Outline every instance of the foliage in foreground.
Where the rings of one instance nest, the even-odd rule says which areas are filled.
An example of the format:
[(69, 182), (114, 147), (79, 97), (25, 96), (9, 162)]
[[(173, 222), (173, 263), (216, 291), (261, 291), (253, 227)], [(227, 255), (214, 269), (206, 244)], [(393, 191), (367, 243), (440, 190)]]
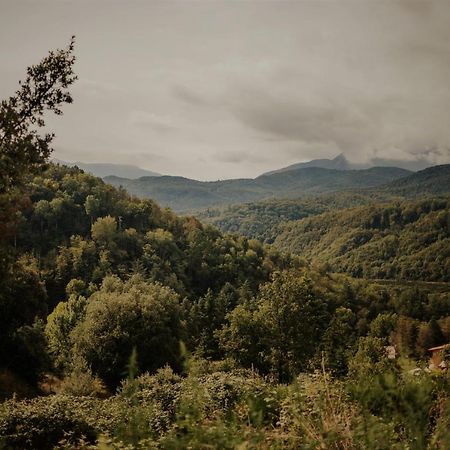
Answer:
[(123, 382), (117, 394), (106, 399), (62, 394), (23, 401), (9, 400), (0, 406), (0, 444), (7, 448), (122, 448), (231, 448), (374, 449), (446, 449), (450, 443), (449, 381), (448, 377), (423, 373), (417, 377), (392, 367), (390, 371), (359, 380), (335, 381), (325, 371), (301, 376), (288, 385), (278, 384), (262, 377), (253, 371), (233, 368), (231, 362), (209, 363), (203, 360), (191, 360), (187, 377), (178, 375), (168, 368), (161, 369), (154, 375), (145, 374), (135, 379), (131, 378)]

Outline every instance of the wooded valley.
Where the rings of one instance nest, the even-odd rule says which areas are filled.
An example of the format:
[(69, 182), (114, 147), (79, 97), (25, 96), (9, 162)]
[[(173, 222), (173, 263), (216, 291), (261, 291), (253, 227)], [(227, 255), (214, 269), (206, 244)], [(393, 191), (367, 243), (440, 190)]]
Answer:
[[(51, 135), (40, 135), (45, 110), (60, 114), (63, 103), (72, 103), (68, 89), (74, 81), (73, 40), (68, 48), (51, 53), (38, 65), (32, 66), (16, 94), (0, 104), (0, 448), (122, 449), (141, 448), (444, 449), (450, 446), (450, 377), (444, 366), (429, 368), (430, 349), (450, 341), (450, 166), (440, 166), (413, 173), (396, 167), (343, 171), (308, 167), (247, 180), (205, 183), (176, 179), (176, 190), (170, 177), (147, 177), (132, 181), (100, 179), (78, 168), (49, 163)], [(165, 206), (182, 204), (188, 209), (214, 205), (195, 214), (180, 216)], [(222, 203), (234, 203), (236, 191), (248, 203), (217, 208)], [(449, 348), (442, 348), (442, 361), (450, 361)], [(164, 206), (158, 205), (158, 194), (165, 197)]]

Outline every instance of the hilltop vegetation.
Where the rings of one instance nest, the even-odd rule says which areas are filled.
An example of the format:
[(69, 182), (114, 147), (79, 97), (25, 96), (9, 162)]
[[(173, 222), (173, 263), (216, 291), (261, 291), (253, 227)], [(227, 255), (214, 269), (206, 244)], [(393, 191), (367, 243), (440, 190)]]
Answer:
[(201, 221), (212, 224), (227, 233), (235, 233), (260, 240), (267, 243), (273, 243), (279, 232), (279, 226), (291, 221), (300, 220), (307, 217), (317, 215), (331, 210), (344, 209), (349, 207), (368, 204), (385, 203), (394, 199), (389, 195), (382, 195), (375, 193), (360, 194), (345, 192), (340, 192), (336, 194), (326, 194), (296, 199), (276, 199), (230, 206), (221, 208), (210, 208), (194, 213)]
[(238, 233), (270, 243), (282, 251), (297, 254), (314, 263), (327, 265), (330, 270), (349, 273), (353, 277), (440, 281), (449, 281), (449, 221), (450, 164), (430, 168), (392, 182), (385, 186), (360, 193), (345, 192), (291, 200), (272, 200), (201, 211), (196, 216), (226, 232)]
[(450, 164), (431, 167), (397, 180), (395, 180), (388, 184), (383, 190), (395, 195), (402, 195), (406, 197), (415, 197), (429, 195), (441, 195), (450, 192)]
[(450, 281), (450, 206), (448, 197), (411, 202), (383, 205), (373, 205), (329, 212), (299, 221), (281, 225), (274, 243), (277, 248), (295, 253), (319, 264), (326, 264), (333, 271), (346, 272), (353, 276), (363, 278), (393, 278), (438, 281)]
[(263, 175), (254, 179), (240, 179), (209, 182), (202, 182), (179, 177), (164, 176), (160, 177), (145, 177), (134, 180), (115, 177), (106, 177), (105, 181), (115, 186), (124, 188), (132, 194), (144, 198), (151, 198), (164, 206), (170, 207), (177, 212), (190, 212), (196, 209), (248, 202), (276, 197), (287, 198), (294, 198), (353, 189), (363, 189), (382, 185), (411, 173), (407, 170), (389, 167), (381, 168), (377, 167), (363, 170), (350, 170), (346, 171), (313, 167), (308, 167), (277, 174)]
[(203, 211), (196, 216), (226, 232), (237, 233), (272, 244), (281, 251), (298, 255), (315, 264), (327, 266), (328, 270), (347, 273), (353, 277), (374, 279), (378, 278), (411, 280), (450, 281), (449, 262), (450, 253), (449, 238), (449, 222), (450, 212), (448, 196), (434, 197), (421, 200), (407, 200), (401, 197), (391, 197), (380, 194), (341, 194), (294, 200), (274, 200)]
[(151, 200), (132, 199), (124, 190), (118, 190), (96, 178), (77, 169), (51, 165), (48, 171), (32, 179), (27, 186), (27, 197), (23, 197), (24, 206), (15, 214), (16, 228), (10, 242), (14, 241), (15, 251), (20, 254), (32, 252), (38, 258), (40, 267), (52, 286), (50, 292), (53, 302), (53, 289), (61, 295), (68, 281), (73, 278), (83, 280), (86, 284), (99, 282), (107, 273), (126, 273), (134, 270), (142, 271), (157, 281), (170, 280), (180, 293), (190, 295), (203, 292), (207, 289), (239, 278), (246, 279), (249, 271), (256, 269), (262, 280), (267, 278), (271, 265), (269, 261), (265, 262), (266, 253), (260, 242), (239, 237), (223, 236), (217, 229), (203, 226), (197, 219), (190, 217), (179, 218), (170, 211), (162, 209)]

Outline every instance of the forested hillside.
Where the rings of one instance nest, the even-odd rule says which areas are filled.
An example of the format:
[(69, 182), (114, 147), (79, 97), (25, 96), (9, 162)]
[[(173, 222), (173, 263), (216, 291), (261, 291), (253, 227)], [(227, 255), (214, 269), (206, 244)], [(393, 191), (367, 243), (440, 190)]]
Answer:
[(396, 195), (402, 195), (406, 197), (415, 197), (427, 195), (441, 195), (450, 192), (450, 164), (433, 166), (390, 183), (381, 189), (380, 190)]
[(382, 203), (389, 207), (388, 203), (400, 202), (407, 198), (424, 198), (436, 195), (444, 196), (450, 193), (450, 165), (443, 165), (429, 168), (394, 181), (378, 188), (366, 189), (362, 191), (342, 191), (332, 194), (311, 195), (294, 199), (286, 199), (280, 198), (256, 202), (252, 202), (218, 208), (208, 208), (194, 211), (196, 216), (205, 222), (213, 224), (226, 232), (234, 232), (272, 243), (280, 232), (279, 224), (283, 225), (286, 221), (299, 220), (312, 215), (320, 214), (326, 211), (343, 209), (360, 205), (374, 205)]
[[(225, 233), (192, 217), (180, 217), (149, 199), (139, 199), (79, 169), (48, 164), (53, 135), (42, 133), (45, 112), (63, 113), (60, 108), (73, 100), (68, 89), (74, 81), (74, 39), (65, 49), (52, 52), (38, 64), (30, 67), (17, 93), (0, 104), (0, 448), (13, 449), (245, 449), (287, 448), (292, 449), (445, 449), (450, 441), (450, 377), (437, 366), (431, 374), (426, 367), (430, 348), (450, 340), (449, 255), (449, 197), (328, 211), (332, 207), (366, 202), (365, 195), (336, 197), (273, 205), (275, 213), (297, 218), (306, 213), (312, 216), (280, 226), (276, 244), (290, 251), (284, 253), (258, 240)], [(258, 186), (320, 190), (313, 177), (333, 190), (350, 183), (359, 186), (401, 175), (397, 169), (348, 172), (338, 176), (315, 169), (288, 177), (264, 176)], [(416, 278), (422, 282), (388, 282), (352, 278), (332, 271), (346, 271), (358, 277)], [(444, 362), (450, 360), (448, 349), (441, 353)]]
[[(80, 309), (80, 322), (87, 312), (84, 298), (107, 296), (118, 290), (123, 298), (126, 292), (142, 283), (149, 289), (158, 289), (150, 284), (160, 282), (170, 290), (163, 294), (186, 300), (184, 313), (178, 309), (179, 320), (187, 313), (192, 327), (184, 339), (217, 356), (219, 342), (215, 334), (228, 320), (225, 316), (245, 298), (254, 295), (262, 283), (269, 281), (274, 270), (302, 267), (301, 261), (278, 253), (272, 248), (266, 248), (257, 240), (222, 234), (214, 228), (202, 226), (194, 217), (179, 218), (169, 211), (163, 210), (150, 200), (131, 199), (127, 194), (78, 169), (51, 165), (43, 174), (32, 178), (25, 186), (26, 193), (8, 225), (15, 230), (3, 242), (3, 250), (17, 261), (10, 266), (8, 276), (3, 278), (3, 298), (10, 306), (2, 315), (2, 349), (5, 359), (16, 330), (25, 325), (32, 326), (36, 317), (43, 319), (51, 312), (51, 333), (58, 333), (49, 341), (59, 362), (62, 343), (67, 342), (66, 359), (70, 353), (70, 330), (59, 329), (57, 324), (68, 311)], [(356, 236), (374, 234), (374, 239), (390, 230), (427, 231), (426, 237), (432, 246), (433, 237), (441, 239), (434, 243), (434, 257), (439, 247), (443, 263), (430, 266), (440, 270), (433, 278), (444, 280), (448, 273), (448, 259), (445, 255), (448, 238), (448, 200), (421, 203), (379, 211), (364, 207), (346, 211), (340, 220), (339, 237), (328, 237), (336, 242), (359, 243), (352, 229), (357, 228)], [(331, 230), (338, 213), (332, 212), (298, 222), (311, 232), (301, 237), (320, 235), (320, 229), (316, 232), (313, 224), (329, 224)], [(309, 242), (298, 254), (309, 257), (308, 249), (317, 249), (319, 256), (322, 243)], [(307, 288), (320, 292), (322, 283), (326, 293), (328, 281), (318, 279)], [(334, 300), (317, 307), (327, 310), (337, 307)], [(416, 234), (409, 239), (423, 247), (424, 243)], [(133, 346), (124, 342), (121, 351), (126, 355)], [(132, 283), (120, 284), (133, 275), (137, 276)], [(19, 292), (23, 292), (20, 302), (12, 302)], [(335, 250), (328, 241), (323, 245), (330, 251)], [(343, 233), (343, 226), (349, 227), (351, 236)], [(284, 238), (295, 229), (286, 228)], [(333, 290), (343, 289), (337, 283)], [(208, 336), (205, 327), (212, 327)], [(16, 361), (20, 361), (20, 354), (15, 354)], [(364, 305), (358, 303), (354, 305), (358, 309)], [(30, 366), (25, 370), (30, 375)], [(326, 258), (332, 264), (333, 258)], [(97, 308), (95, 314), (102, 314)]]
[[(138, 442), (170, 448), (170, 441), (183, 446), (198, 442), (231, 443), (272, 439), (284, 447), (295, 448), (310, 438), (285, 433), (296, 419), (296, 404), (285, 403), (304, 389), (294, 381), (298, 373), (312, 373), (320, 367), (331, 375), (308, 377), (310, 401), (326, 411), (332, 404), (320, 404), (313, 389), (332, 388), (335, 401), (346, 395), (346, 388), (326, 377), (351, 376), (355, 387), (351, 397), (361, 408), (355, 417), (362, 417), (375, 406), (365, 404), (366, 395), (385, 395), (383, 384), (377, 384), (385, 372), (401, 373), (403, 368), (384, 359), (384, 345), (394, 343), (403, 356), (417, 360), (426, 356), (427, 348), (450, 339), (450, 302), (445, 284), (387, 284), (354, 280), (327, 272), (327, 266), (315, 270), (298, 258), (285, 256), (255, 240), (223, 234), (191, 217), (180, 218), (149, 200), (139, 200), (78, 169), (51, 165), (46, 171), (30, 178), (22, 187), (20, 199), (2, 222), (9, 230), (2, 242), (1, 330), (0, 379), (4, 397), (14, 389), (22, 395), (36, 395), (37, 386), (54, 395), (25, 402), (7, 401), (0, 406), (0, 440), (13, 448), (44, 448), (64, 441), (69, 447), (110, 435), (117, 444)], [(448, 226), (448, 199), (392, 207), (389, 214), (362, 206), (345, 212), (341, 226), (365, 227), (374, 234), (396, 228), (401, 231), (414, 224), (414, 230), (435, 230), (442, 237), (442, 226)], [(249, 429), (239, 417), (241, 407), (254, 416)], [(419, 429), (408, 431), (410, 437), (425, 434), (430, 422), (424, 421)], [(367, 393), (363, 387), (369, 375), (373, 377), (373, 393)], [(211, 436), (210, 420), (215, 420), (221, 428), (218, 435)], [(337, 218), (334, 211), (297, 222), (313, 221), (324, 217)], [(384, 427), (391, 416), (383, 411), (376, 418)], [(386, 431), (385, 437), (399, 443), (405, 437)], [(30, 432), (22, 432), (33, 419), (39, 421)], [(394, 418), (403, 428), (405, 417), (397, 414)], [(185, 425), (187, 435), (183, 437), (175, 430)], [(312, 422), (319, 433), (326, 433), (318, 423)], [(5, 381), (15, 379), (12, 389)], [(128, 371), (131, 375), (128, 381), (122, 381)], [(398, 389), (395, 380), (389, 389)], [(448, 270), (445, 260), (441, 268)]]
[[(4, 271), (7, 275), (2, 278), (2, 296), (4, 304), (10, 305), (2, 313), (2, 360), (8, 360), (14, 334), (20, 326), (31, 326), (36, 317), (45, 318), (59, 302), (74, 293), (86, 295), (96, 291), (106, 276), (113, 274), (125, 279), (134, 274), (140, 274), (149, 282), (159, 282), (173, 290), (173, 295), (194, 299), (209, 292), (216, 294), (224, 288), (230, 296), (244, 285), (249, 292), (253, 292), (261, 282), (268, 280), (274, 268), (280, 269), (291, 266), (291, 258), (283, 257), (272, 250), (268, 253), (258, 241), (245, 238), (225, 236), (215, 229), (202, 226), (195, 218), (179, 218), (169, 211), (163, 210), (150, 200), (133, 200), (123, 191), (117, 190), (100, 180), (77, 169), (52, 166), (46, 172), (27, 183), (17, 208), (11, 208), (9, 212), (10, 219), (3, 222), (10, 230), (9, 234), (3, 233)], [(27, 366), (26, 372), (31, 375), (31, 368)]]
[[(363, 194), (344, 192), (340, 192), (336, 194), (326, 194), (295, 199), (276, 199), (236, 205), (220, 208), (210, 208), (196, 212), (195, 216), (205, 223), (213, 224), (225, 232), (235, 233), (260, 240), (267, 243), (273, 243), (280, 230), (279, 226), (294, 220), (299, 220), (309, 216), (317, 215), (327, 211), (347, 208), (353, 206), (391, 202), (395, 198), (388, 194), (381, 194), (370, 192)], [(396, 198), (400, 200), (401, 196)]]
[[(268, 278), (262, 267), (266, 254), (260, 242), (238, 237), (224, 236), (216, 229), (203, 226), (197, 219), (190, 217), (179, 218), (170, 211), (162, 209), (151, 200), (132, 199), (125, 191), (116, 189), (99, 179), (74, 168), (51, 166), (46, 172), (30, 181), (27, 186), (28, 198), (22, 197), (23, 207), (15, 213), (16, 232), (9, 238), (18, 254), (31, 252), (37, 259), (51, 285), (61, 292), (70, 279), (78, 278), (87, 283), (100, 281), (107, 273), (124, 273), (140, 270), (150, 273), (155, 280), (164, 281), (166, 276), (181, 293), (188, 294), (202, 291), (202, 285), (212, 288), (212, 283), (219, 285), (238, 278), (247, 279), (248, 270), (260, 271), (261, 280)], [(270, 262), (265, 265), (270, 273)], [(216, 273), (220, 266), (220, 274)]]
[(387, 205), (372, 205), (333, 211), (299, 221), (280, 225), (274, 245), (281, 250), (293, 252), (319, 264), (326, 264), (333, 271), (346, 272), (355, 277), (368, 278), (393, 278), (438, 281), (450, 281), (450, 208), (449, 197), (442, 197), (410, 202), (405, 202)]
[[(345, 272), (355, 277), (372, 278), (430, 280), (449, 281), (448, 261), (449, 253), (448, 232), (450, 164), (429, 168), (392, 182), (387, 185), (361, 192), (342, 192), (289, 200), (277, 199), (200, 211), (197, 215), (201, 220), (215, 225), (223, 231), (237, 233), (269, 243), (285, 252), (292, 252), (318, 264), (327, 264), (330, 270)], [(412, 197), (418, 200), (406, 200)]]
[(391, 181), (405, 176), (412, 173), (406, 170), (394, 167), (374, 168), (362, 170), (350, 170), (346, 171), (313, 167), (307, 167), (287, 172), (261, 176), (254, 179), (240, 179), (209, 182), (202, 182), (179, 177), (145, 177), (134, 180), (115, 177), (106, 177), (105, 180), (115, 186), (121, 186), (134, 195), (144, 198), (152, 198), (163, 206), (167, 206), (178, 212), (184, 212), (196, 209), (248, 202), (276, 197), (281, 198), (295, 198), (313, 195), (356, 189), (362, 189), (384, 185)]

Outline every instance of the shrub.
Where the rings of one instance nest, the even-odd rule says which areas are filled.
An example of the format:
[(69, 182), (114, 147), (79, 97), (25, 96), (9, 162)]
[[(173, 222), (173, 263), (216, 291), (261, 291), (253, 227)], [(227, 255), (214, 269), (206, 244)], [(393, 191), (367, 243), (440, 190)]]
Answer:
[(79, 357), (73, 361), (71, 371), (63, 380), (59, 388), (59, 393), (75, 396), (87, 396), (102, 397), (106, 395), (106, 391), (104, 385), (100, 379), (92, 374), (92, 372), (85, 361)]
[(386, 422), (392, 423), (398, 432), (403, 444), (414, 450), (427, 449), (436, 420), (441, 416), (441, 421), (445, 420), (443, 414), (436, 410), (436, 401), (439, 393), (448, 395), (448, 387), (446, 383), (441, 383), (425, 372), (418, 376), (407, 373), (402, 375), (386, 372), (372, 378), (370, 382), (363, 380), (350, 385), (354, 397), (365, 411), (367, 413), (380, 418)]
[(332, 380), (327, 373), (317, 373), (299, 378), (291, 385), (283, 403), (280, 421), (281, 428), (287, 436), (286, 448), (323, 449), (350, 450), (356, 449), (377, 450), (394, 449), (396, 436), (392, 428), (373, 417), (365, 417), (360, 407), (346, 392), (344, 382)]
[(356, 379), (366, 380), (366, 382), (374, 376), (392, 370), (396, 369), (394, 362), (388, 359), (383, 338), (368, 336), (359, 338), (358, 343), (358, 349), (354, 356), (349, 360), (349, 372), (350, 376)]
[(65, 396), (54, 396), (50, 397), (42, 397), (20, 402), (9, 400), (0, 405), (0, 447), (20, 449), (53, 448), (68, 432), (75, 441), (83, 436), (90, 442), (94, 442), (96, 437), (95, 425), (86, 419), (89, 415), (89, 411), (100, 409), (100, 404), (94, 404), (90, 401), (81, 401)]

